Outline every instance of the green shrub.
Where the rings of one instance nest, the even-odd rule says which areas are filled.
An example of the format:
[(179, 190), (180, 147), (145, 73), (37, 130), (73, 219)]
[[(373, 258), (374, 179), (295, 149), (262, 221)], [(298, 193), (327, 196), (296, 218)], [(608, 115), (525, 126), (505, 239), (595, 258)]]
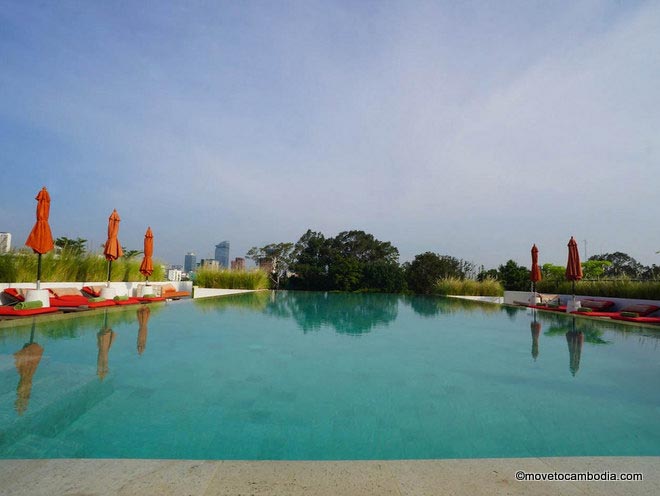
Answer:
[[(660, 300), (660, 281), (632, 281), (627, 278), (623, 277), (615, 280), (598, 280), (578, 281), (575, 286), (575, 294), (602, 297), (609, 297)], [(552, 281), (541, 281), (536, 285), (537, 291), (544, 293), (549, 293), (572, 294), (572, 283), (569, 281), (563, 281), (559, 283)]]
[(250, 271), (206, 269), (200, 269), (195, 274), (194, 284), (199, 287), (210, 288), (235, 289), (243, 289), (256, 290), (269, 288), (269, 279), (267, 274), (263, 270), (255, 269)]
[[(41, 282), (95, 282), (107, 280), (107, 271), (108, 263), (101, 254), (93, 253), (73, 253), (65, 250), (58, 254), (50, 252), (42, 256), (42, 263)], [(10, 283), (19, 282), (32, 282), (36, 280), (38, 260), (37, 255), (26, 250), (0, 255), (0, 282)], [(113, 263), (111, 280), (116, 282), (139, 281), (146, 279), (139, 271), (142, 258), (121, 258)], [(165, 276), (161, 261), (154, 260), (154, 271), (149, 279), (153, 281), (163, 281)]]
[(478, 281), (471, 279), (462, 279), (451, 277), (438, 280), (435, 285), (434, 289), (434, 293), (440, 295), (484, 296), (502, 296), (504, 293), (504, 288), (500, 282), (492, 278), (486, 278), (482, 281)]

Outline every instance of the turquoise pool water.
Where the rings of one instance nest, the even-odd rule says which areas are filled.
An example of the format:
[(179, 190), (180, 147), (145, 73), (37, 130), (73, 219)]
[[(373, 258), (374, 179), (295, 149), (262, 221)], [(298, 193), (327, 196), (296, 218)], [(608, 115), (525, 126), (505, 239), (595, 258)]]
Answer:
[(148, 315), (131, 306), (61, 320), (0, 326), (0, 458), (78, 457), (287, 460), (455, 458), (601, 455), (660, 455), (660, 333), (611, 323), (598, 323), (560, 315), (438, 298), (281, 292), (253, 294), (149, 306)]

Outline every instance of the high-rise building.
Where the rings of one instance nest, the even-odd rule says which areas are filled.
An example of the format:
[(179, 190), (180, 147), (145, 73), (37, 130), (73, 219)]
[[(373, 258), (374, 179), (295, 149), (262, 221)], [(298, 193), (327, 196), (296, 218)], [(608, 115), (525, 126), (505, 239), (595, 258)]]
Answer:
[(191, 272), (195, 270), (196, 268), (196, 256), (194, 252), (190, 252), (185, 255), (184, 260), (184, 272)]
[(245, 259), (240, 257), (235, 258), (231, 263), (231, 269), (234, 270), (245, 270)]
[(222, 267), (226, 268), (230, 268), (229, 259), (229, 253), (230, 245), (229, 241), (223, 241), (215, 246), (215, 259), (219, 262)]
[(6, 253), (10, 251), (11, 247), (11, 233), (7, 232), (0, 232), (0, 253)]

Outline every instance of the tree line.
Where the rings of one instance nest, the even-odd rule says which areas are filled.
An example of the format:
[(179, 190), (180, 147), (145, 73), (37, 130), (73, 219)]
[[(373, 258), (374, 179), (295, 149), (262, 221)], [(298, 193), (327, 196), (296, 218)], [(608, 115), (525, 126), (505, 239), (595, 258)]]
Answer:
[[(391, 242), (378, 240), (373, 235), (360, 230), (343, 231), (333, 237), (326, 237), (323, 233), (309, 229), (296, 243), (288, 242), (272, 243), (262, 247), (252, 247), (246, 256), (269, 274), (272, 286), (277, 289), (391, 293), (410, 292), (421, 294), (432, 294), (438, 280), (447, 278), (484, 280), (493, 279), (501, 282), (506, 290), (530, 290), (529, 268), (510, 260), (495, 269), (478, 268), (474, 263), (455, 257), (429, 251), (416, 255), (411, 262), (399, 263), (399, 251)], [(625, 253), (618, 252), (592, 256), (582, 264), (586, 279), (616, 277), (628, 277), (636, 279), (657, 279), (660, 274), (660, 267), (655, 265), (647, 268)], [(565, 267), (546, 263), (542, 268), (544, 278), (563, 280)]]
[(343, 231), (334, 237), (327, 237), (321, 232), (309, 230), (295, 243), (274, 243), (261, 247), (253, 247), (246, 256), (269, 272), (273, 287), (280, 289), (398, 293), (408, 291), (424, 294), (431, 294), (438, 279), (452, 277), (462, 279), (476, 276), (475, 264), (451, 256), (428, 252), (417, 255), (412, 262), (399, 263), (399, 250), (389, 242), (376, 239), (373, 235), (360, 230)]

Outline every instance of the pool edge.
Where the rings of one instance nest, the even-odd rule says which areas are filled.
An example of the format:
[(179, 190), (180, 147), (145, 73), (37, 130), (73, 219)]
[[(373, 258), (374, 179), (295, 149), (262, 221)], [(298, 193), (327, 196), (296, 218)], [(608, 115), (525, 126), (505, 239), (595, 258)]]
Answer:
[[(156, 494), (216, 495), (252, 494), (295, 495), (309, 494), (328, 495), (342, 494), (415, 495), (448, 494), (461, 495), (484, 494), (496, 495), (539, 494), (556, 495), (589, 494), (660, 494), (660, 457), (560, 457), (550, 458), (464, 459), (363, 461), (245, 461), (80, 459), (0, 460), (0, 484), (3, 494), (35, 496), (57, 494), (139, 495)], [(518, 470), (530, 474), (571, 473), (642, 473), (644, 481), (591, 482), (516, 481)]]

